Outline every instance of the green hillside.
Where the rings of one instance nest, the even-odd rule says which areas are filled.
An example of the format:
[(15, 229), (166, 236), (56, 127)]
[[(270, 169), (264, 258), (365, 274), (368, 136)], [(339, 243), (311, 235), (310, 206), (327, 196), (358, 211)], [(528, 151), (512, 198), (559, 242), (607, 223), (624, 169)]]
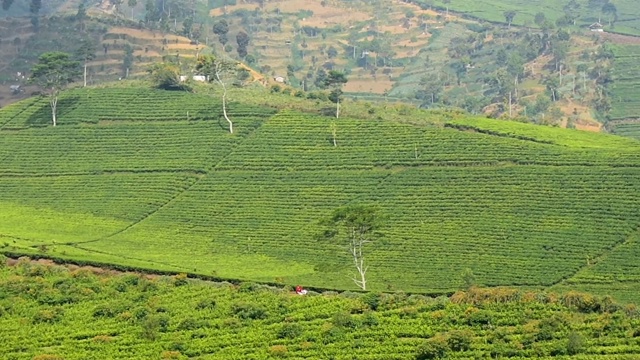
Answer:
[(416, 295), (395, 294), (315, 293), (299, 296), (290, 289), (244, 283), (238, 285), (187, 280), (184, 276), (164, 277), (148, 277), (132, 274), (93, 274), (90, 269), (68, 269), (31, 263), (27, 261), (0, 270), (0, 351), (5, 359), (69, 360), (94, 358), (123, 359), (274, 359), (282, 358), (307, 359), (436, 359), (503, 358), (635, 359), (640, 354), (638, 309), (634, 306), (620, 306), (606, 297), (595, 297), (574, 292), (561, 296), (552, 293), (520, 291), (504, 288), (487, 290), (475, 288), (446, 297), (433, 298)]
[(0, 250), (10, 253), (33, 253), (65, 259), (192, 273), (218, 277), (339, 289), (357, 289), (351, 280), (353, 260), (341, 245), (318, 239), (322, 222), (336, 209), (347, 204), (375, 204), (386, 218), (383, 238), (366, 246), (370, 290), (433, 293), (451, 292), (462, 286), (462, 273), (470, 268), (479, 284), (488, 286), (559, 287), (578, 288), (596, 283), (623, 301), (635, 301), (627, 289), (640, 283), (635, 254), (640, 223), (640, 142), (622, 137), (484, 119), (465, 118), (452, 113), (417, 111), (385, 104), (379, 107), (347, 102), (343, 109), (370, 108), (351, 118), (334, 119), (294, 109), (321, 110), (331, 104), (237, 88), (231, 93), (230, 114), (237, 132), (229, 134), (220, 113), (220, 99), (206, 94), (156, 91), (135, 87), (68, 91), (60, 102), (59, 127), (49, 127), (45, 100), (29, 100), (0, 110)]
[(611, 86), (611, 101), (613, 109), (610, 114), (611, 121), (609, 126), (614, 133), (621, 135), (640, 139), (640, 123), (638, 123), (640, 116), (640, 97), (637, 90), (640, 82), (640, 46), (626, 45), (628, 46), (614, 46), (613, 49), (615, 56), (614, 65), (612, 74), (614, 82)]
[[(481, 0), (472, 2), (464, 0), (412, 0), (412, 2), (426, 7), (435, 6), (442, 10), (446, 9), (472, 16), (476, 18), (496, 22), (507, 23), (504, 12), (511, 11), (517, 12), (512, 23), (520, 25), (534, 25), (534, 19), (537, 13), (542, 12), (546, 17), (554, 22), (567, 15), (565, 8), (570, 1), (542, 0), (533, 1), (517, 0)], [(570, 14), (576, 17), (576, 23), (587, 26), (599, 20), (606, 26), (606, 30), (625, 34), (640, 35), (640, 21), (637, 15), (637, 3), (633, 0), (624, 0), (612, 1), (616, 9), (615, 13), (603, 12), (603, 5), (609, 1), (599, 1), (577, 0), (578, 7), (574, 7)]]

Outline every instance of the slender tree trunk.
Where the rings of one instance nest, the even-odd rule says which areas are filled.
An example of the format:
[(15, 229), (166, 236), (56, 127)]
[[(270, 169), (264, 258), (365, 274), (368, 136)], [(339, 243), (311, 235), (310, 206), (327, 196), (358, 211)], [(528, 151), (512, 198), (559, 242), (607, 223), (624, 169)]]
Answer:
[(332, 135), (334, 147), (337, 147), (337, 127), (335, 123), (332, 123), (331, 125)]
[(336, 108), (336, 118), (339, 118), (340, 110), (340, 100), (338, 96), (336, 104), (337, 105)]
[(52, 112), (52, 123), (54, 127), (57, 125), (57, 108), (58, 98), (55, 94), (51, 96), (50, 100), (50, 104)]
[(84, 70), (83, 75), (84, 85), (82, 86), (86, 87), (87, 85), (87, 63), (85, 59), (84, 66)]
[(220, 75), (217, 71), (216, 76), (217, 80), (222, 87), (223, 87), (222, 104), (223, 110), (223, 114), (226, 120), (229, 124), (230, 133), (233, 133), (233, 124), (231, 120), (229, 118), (226, 111), (226, 99), (227, 91), (226, 86), (220, 77)]

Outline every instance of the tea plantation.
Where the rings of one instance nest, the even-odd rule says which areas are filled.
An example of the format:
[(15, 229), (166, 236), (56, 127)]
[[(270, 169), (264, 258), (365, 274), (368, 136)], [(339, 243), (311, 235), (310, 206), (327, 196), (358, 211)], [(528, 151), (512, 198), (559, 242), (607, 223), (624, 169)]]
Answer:
[(337, 208), (351, 204), (375, 204), (384, 216), (383, 237), (365, 246), (369, 290), (449, 294), (463, 286), (463, 273), (471, 270), (478, 285), (532, 288), (583, 289), (612, 296), (623, 302), (637, 301), (633, 290), (640, 282), (638, 233), (640, 226), (640, 142), (629, 138), (439, 113), (399, 111), (388, 116), (400, 121), (384, 120), (395, 108), (386, 104), (348, 118), (337, 119), (291, 109), (315, 109), (328, 105), (261, 93), (233, 94), (229, 108), (236, 132), (230, 135), (221, 114), (219, 99), (208, 95), (150, 90), (141, 87), (74, 90), (66, 93), (60, 103), (59, 126), (49, 127), (47, 102), (35, 98), (0, 110), (0, 251), (12, 255), (31, 254), (86, 263), (197, 274), (210, 277), (355, 291), (353, 260), (342, 244), (319, 239), (321, 224)]
[(638, 89), (640, 84), (640, 46), (634, 45), (628, 45), (624, 46), (612, 46), (615, 55), (614, 66), (612, 74), (614, 81), (611, 87), (612, 110), (610, 114), (611, 122), (610, 126), (613, 132), (620, 135), (640, 139), (640, 97), (638, 93)]
[(184, 275), (153, 277), (130, 273), (116, 274), (75, 267), (66, 268), (21, 261), (9, 267), (0, 268), (0, 353), (3, 359), (175, 359), (431, 359), (507, 358), (636, 359), (640, 353), (640, 313), (635, 305), (622, 306), (605, 297), (598, 297), (572, 292), (562, 295), (546, 292), (521, 291), (504, 288), (470, 290), (436, 298), (418, 295), (336, 292), (310, 292), (305, 296), (298, 296), (289, 288), (272, 287), (250, 283), (212, 283), (187, 279)]

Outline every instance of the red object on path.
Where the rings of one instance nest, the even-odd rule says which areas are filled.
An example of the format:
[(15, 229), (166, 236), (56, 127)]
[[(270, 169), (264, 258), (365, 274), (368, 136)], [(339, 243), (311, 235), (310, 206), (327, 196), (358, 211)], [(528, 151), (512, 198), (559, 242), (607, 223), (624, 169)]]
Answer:
[(299, 284), (297, 287), (296, 285), (296, 293), (298, 293), (298, 294), (302, 292), (303, 289), (302, 288)]

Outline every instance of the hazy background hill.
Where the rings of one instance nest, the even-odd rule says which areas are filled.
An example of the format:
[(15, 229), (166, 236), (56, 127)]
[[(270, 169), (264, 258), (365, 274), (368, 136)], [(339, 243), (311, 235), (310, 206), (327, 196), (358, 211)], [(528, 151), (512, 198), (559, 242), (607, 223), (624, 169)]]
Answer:
[[(76, 51), (81, 39), (90, 39), (96, 46), (96, 55), (89, 65), (91, 83), (122, 78), (143, 76), (151, 62), (169, 58), (189, 58), (200, 52), (215, 51), (241, 60), (264, 75), (266, 83), (279, 78), (295, 88), (310, 91), (318, 89), (329, 69), (346, 70), (349, 80), (345, 89), (351, 96), (371, 100), (400, 100), (424, 107), (457, 107), (472, 112), (598, 131), (605, 123), (610, 130), (634, 136), (639, 103), (635, 94), (638, 38), (634, 38), (634, 9), (627, 0), (611, 3), (601, 0), (517, 4), (503, 1), (470, 5), (461, 1), (425, 1), (403, 2), (387, 0), (365, 1), (210, 1), (182, 0), (114, 2), (108, 0), (83, 2), (85, 10), (78, 15), (79, 1), (59, 1), (43, 6), (37, 16), (25, 10), (30, 0), (15, 0), (7, 14), (23, 16), (6, 18), (0, 29), (0, 76), (3, 80), (2, 101), (8, 103), (29, 93), (9, 95), (7, 86), (24, 82), (16, 73), (26, 74), (40, 53), (50, 50)], [(588, 27), (600, 17), (605, 33), (592, 32)]]

